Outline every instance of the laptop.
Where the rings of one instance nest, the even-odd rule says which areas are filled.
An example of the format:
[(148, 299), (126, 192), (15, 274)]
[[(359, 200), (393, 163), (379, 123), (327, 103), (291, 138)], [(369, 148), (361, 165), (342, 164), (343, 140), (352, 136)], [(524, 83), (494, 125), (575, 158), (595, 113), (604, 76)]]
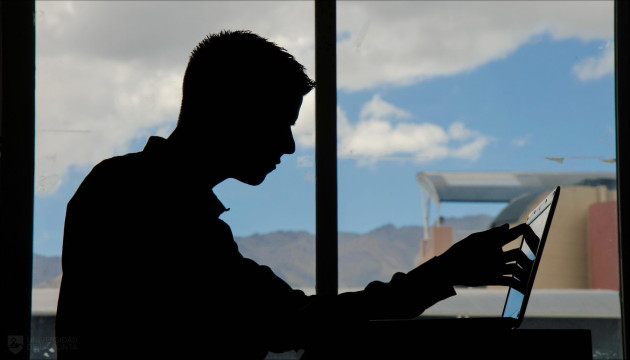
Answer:
[(526, 236), (521, 237), (520, 249), (532, 262), (529, 278), (524, 283), (525, 287), (523, 292), (511, 287), (508, 290), (501, 318), (505, 320), (506, 327), (514, 329), (519, 327), (523, 321), (527, 305), (534, 283), (535, 278), (553, 218), (560, 193), (560, 187), (558, 186), (541, 201), (529, 214), (526, 222), (537, 236), (539, 239), (530, 239)]
[(460, 329), (470, 327), (477, 329), (486, 328), (484, 329), (502, 330), (515, 329), (519, 327), (523, 321), (528, 301), (531, 293), (538, 268), (560, 194), (560, 187), (558, 186), (545, 197), (530, 213), (526, 221), (538, 238), (534, 239), (523, 235), (520, 239), (520, 249), (531, 261), (526, 267), (531, 267), (528, 276), (521, 289), (509, 288), (505, 300), (501, 317), (485, 317), (451, 318), (440, 319), (434, 318), (424, 318), (420, 317), (409, 321), (421, 326), (427, 325), (432, 329), (446, 328), (451, 329)]

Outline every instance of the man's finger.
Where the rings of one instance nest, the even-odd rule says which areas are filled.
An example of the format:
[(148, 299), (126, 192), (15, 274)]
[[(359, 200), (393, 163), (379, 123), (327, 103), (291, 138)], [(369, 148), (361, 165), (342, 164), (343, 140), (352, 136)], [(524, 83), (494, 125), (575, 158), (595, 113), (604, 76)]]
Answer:
[(530, 272), (530, 268), (524, 268), (515, 263), (511, 263), (505, 265), (503, 269), (503, 276), (511, 276), (515, 278), (521, 282), (526, 282), (529, 276)]
[(504, 258), (506, 263), (515, 262), (524, 268), (529, 266), (530, 268), (533, 261), (533, 259), (528, 258), (526, 254), (519, 248), (515, 248), (504, 252)]
[(509, 264), (505, 264), (502, 268), (502, 274), (500, 275), (516, 275), (518, 272), (519, 274), (522, 272), (523, 268), (521, 268), (518, 264), (514, 263), (507, 263)]
[(531, 243), (536, 243), (536, 244), (540, 242), (538, 237), (533, 231), (529, 225), (525, 223), (522, 223), (511, 228), (507, 230), (506, 234), (504, 236), (500, 236), (498, 240), (499, 240), (501, 247), (507, 244), (520, 236), (523, 236), (534, 241)]

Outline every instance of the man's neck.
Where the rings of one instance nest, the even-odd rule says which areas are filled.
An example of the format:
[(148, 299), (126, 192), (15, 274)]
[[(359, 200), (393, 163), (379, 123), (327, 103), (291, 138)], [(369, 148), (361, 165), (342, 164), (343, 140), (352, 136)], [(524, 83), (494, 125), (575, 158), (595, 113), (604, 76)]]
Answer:
[(229, 178), (224, 175), (224, 170), (222, 164), (224, 159), (218, 156), (216, 151), (212, 151), (209, 149), (202, 149), (198, 146), (201, 142), (187, 139), (173, 134), (166, 139), (168, 143), (168, 150), (177, 163), (183, 167), (188, 175), (197, 179), (200, 179), (211, 188), (213, 188), (220, 183)]

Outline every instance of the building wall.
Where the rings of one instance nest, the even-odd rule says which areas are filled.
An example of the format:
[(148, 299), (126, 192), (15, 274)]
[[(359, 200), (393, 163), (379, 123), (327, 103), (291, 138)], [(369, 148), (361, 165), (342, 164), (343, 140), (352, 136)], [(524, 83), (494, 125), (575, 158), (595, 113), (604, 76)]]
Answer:
[(433, 226), (430, 230), (430, 238), (421, 240), (421, 244), (422, 256), (420, 262), (421, 264), (428, 260), (445, 252), (453, 243), (453, 228), (449, 226)]
[(590, 270), (589, 287), (595, 289), (604, 289), (619, 290), (619, 280), (618, 241), (617, 216), (617, 201), (609, 201), (593, 204), (589, 208), (588, 230), (589, 244), (589, 260)]
[[(619, 290), (619, 265), (617, 241), (616, 192), (608, 190), (605, 186), (563, 186), (560, 197), (533, 288), (574, 289), (585, 289), (594, 288)], [(421, 263), (446, 251), (453, 242), (453, 228), (446, 226), (436, 226), (431, 228), (431, 238), (422, 240), (422, 252)], [(511, 226), (526, 222), (528, 213), (547, 195), (543, 194), (531, 204), (519, 221)], [(505, 246), (505, 250), (518, 246), (518, 239)]]
[[(590, 264), (589, 251), (590, 247), (588, 232), (589, 208), (594, 204), (616, 200), (616, 192), (607, 190), (605, 186), (566, 186), (561, 189), (561, 193), (552, 225), (545, 247), (544, 252), (534, 286), (536, 288), (590, 288)], [(525, 222), (528, 214), (545, 195), (542, 195), (532, 206), (518, 222)], [(619, 261), (616, 257), (608, 261)]]

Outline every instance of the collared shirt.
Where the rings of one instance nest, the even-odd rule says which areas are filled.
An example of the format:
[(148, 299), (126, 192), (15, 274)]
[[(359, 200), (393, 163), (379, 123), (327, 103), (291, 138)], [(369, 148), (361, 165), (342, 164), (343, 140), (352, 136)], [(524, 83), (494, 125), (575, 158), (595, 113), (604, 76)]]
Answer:
[(415, 317), (438, 301), (455, 294), (453, 288), (440, 281), (440, 264), (436, 258), (406, 274), (396, 273), (388, 283), (376, 281), (369, 284), (363, 291), (341, 294), (332, 298), (305, 295), (301, 290), (293, 289), (269, 268), (244, 257), (240, 253), (229, 226), (218, 217), (227, 210), (209, 188), (191, 176), (191, 169), (177, 160), (167, 140), (152, 136), (142, 152), (112, 158), (99, 163), (85, 179), (69, 203), (67, 209), (62, 259), (63, 275), (57, 314), (57, 338), (76, 337), (78, 350), (59, 352), (59, 359), (111, 358), (123, 353), (130, 358), (147, 357), (153, 355), (180, 358), (196, 358), (203, 354), (220, 354), (240, 359), (263, 359), (269, 350), (277, 352), (308, 347), (321, 340), (322, 326), (329, 339), (342, 335), (340, 324), (374, 319)]

